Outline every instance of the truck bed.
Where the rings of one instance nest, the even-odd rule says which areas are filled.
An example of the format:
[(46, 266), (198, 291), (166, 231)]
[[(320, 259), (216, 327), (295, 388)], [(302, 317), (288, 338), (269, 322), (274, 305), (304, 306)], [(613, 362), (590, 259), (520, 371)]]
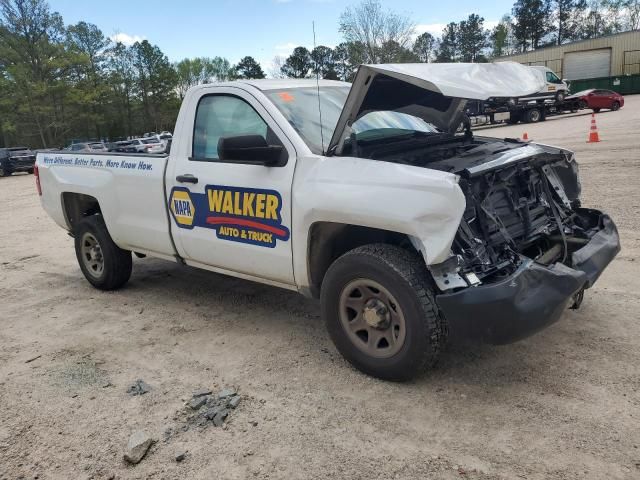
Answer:
[(168, 156), (148, 154), (100, 153), (82, 153), (59, 151), (38, 152), (36, 161), (42, 187), (44, 208), (60, 226), (72, 232), (74, 219), (71, 213), (71, 204), (87, 196), (98, 200), (103, 218), (114, 241), (122, 248), (143, 253), (149, 253), (172, 260), (175, 253), (171, 239), (165, 192), (164, 177)]

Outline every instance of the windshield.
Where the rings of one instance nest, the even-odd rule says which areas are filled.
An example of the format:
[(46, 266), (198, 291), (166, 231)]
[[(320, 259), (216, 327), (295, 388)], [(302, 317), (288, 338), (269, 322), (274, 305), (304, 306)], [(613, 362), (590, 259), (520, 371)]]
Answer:
[(351, 87), (345, 86), (337, 86), (335, 87), (320, 87), (320, 103), (322, 115), (322, 132), (320, 128), (318, 97), (317, 87), (309, 87), (271, 90), (264, 93), (272, 101), (298, 133), (311, 151), (321, 155), (328, 145)]
[[(323, 154), (332, 136), (343, 107), (346, 101), (350, 87), (320, 87), (320, 104), (322, 111), (322, 135), (320, 129), (320, 117), (318, 109), (318, 92), (317, 87), (309, 87), (272, 90), (264, 92), (281, 112), (309, 147), (311, 151), (317, 154)], [(387, 138), (410, 134), (424, 134), (428, 135), (442, 133), (436, 126), (418, 117), (405, 113), (394, 111), (372, 111), (364, 115), (350, 126), (357, 139), (365, 140)]]

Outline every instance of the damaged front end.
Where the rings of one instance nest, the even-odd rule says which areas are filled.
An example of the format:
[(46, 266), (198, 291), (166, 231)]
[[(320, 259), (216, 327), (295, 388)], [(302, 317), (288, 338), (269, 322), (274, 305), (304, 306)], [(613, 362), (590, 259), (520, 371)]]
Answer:
[(437, 297), (438, 304), (449, 325), (451, 340), (473, 339), (496, 344), (508, 343), (528, 336), (558, 320), (568, 305), (579, 306), (584, 289), (591, 287), (604, 269), (620, 250), (619, 237), (613, 221), (605, 214), (596, 210), (581, 208), (577, 165), (570, 152), (540, 145), (529, 144), (494, 152), (483, 162), (464, 162), (468, 165), (459, 171), (461, 188), (467, 200), (467, 206), (452, 246), (452, 255), (446, 262), (430, 267), (433, 277), (442, 293)]

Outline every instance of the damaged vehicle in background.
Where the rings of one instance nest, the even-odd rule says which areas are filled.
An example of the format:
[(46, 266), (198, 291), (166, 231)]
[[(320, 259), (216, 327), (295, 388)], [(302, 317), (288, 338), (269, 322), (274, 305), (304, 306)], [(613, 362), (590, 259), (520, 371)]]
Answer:
[(523, 65), (508, 62), (493, 64), (402, 64), (361, 66), (352, 85), (341, 82), (300, 80), (247, 80), (194, 87), (188, 92), (181, 107), (169, 156), (47, 153), (38, 156), (38, 187), (45, 210), (75, 237), (76, 256), (86, 279), (98, 289), (117, 289), (130, 280), (133, 252), (290, 289), (320, 300), (323, 318), (337, 348), (357, 369), (380, 378), (398, 380), (411, 378), (435, 362), (448, 341), (477, 340), (497, 344), (517, 341), (558, 320), (567, 306), (579, 307), (584, 294), (620, 250), (617, 229), (608, 215), (581, 205), (577, 163), (572, 152), (560, 148), (508, 139), (474, 136), (464, 113), (467, 100), (486, 100), (499, 94), (520, 97), (540, 91), (545, 86), (542, 77)]

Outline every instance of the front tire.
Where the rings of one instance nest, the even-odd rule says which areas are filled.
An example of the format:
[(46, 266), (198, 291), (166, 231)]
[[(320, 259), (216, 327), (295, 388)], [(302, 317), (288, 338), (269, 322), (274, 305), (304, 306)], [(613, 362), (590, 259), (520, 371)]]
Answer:
[(614, 101), (611, 108), (612, 111), (616, 111), (620, 109), (620, 103), (618, 101)]
[(95, 287), (102, 290), (115, 290), (126, 284), (132, 273), (132, 259), (131, 252), (121, 249), (114, 243), (101, 216), (97, 215), (92, 215), (81, 220), (77, 225), (74, 231), (76, 256), (85, 278)]
[(0, 166), (0, 177), (4, 177), (12, 175), (11, 174), (11, 172), (4, 167), (2, 166)]
[(434, 365), (445, 342), (445, 332), (442, 318), (437, 307), (427, 268), (419, 255), (392, 245), (372, 244), (351, 250), (336, 260), (329, 268), (322, 283), (321, 298), (322, 315), (330, 335), (339, 352), (356, 368), (365, 373), (385, 380), (402, 381), (411, 379), (426, 368)]

